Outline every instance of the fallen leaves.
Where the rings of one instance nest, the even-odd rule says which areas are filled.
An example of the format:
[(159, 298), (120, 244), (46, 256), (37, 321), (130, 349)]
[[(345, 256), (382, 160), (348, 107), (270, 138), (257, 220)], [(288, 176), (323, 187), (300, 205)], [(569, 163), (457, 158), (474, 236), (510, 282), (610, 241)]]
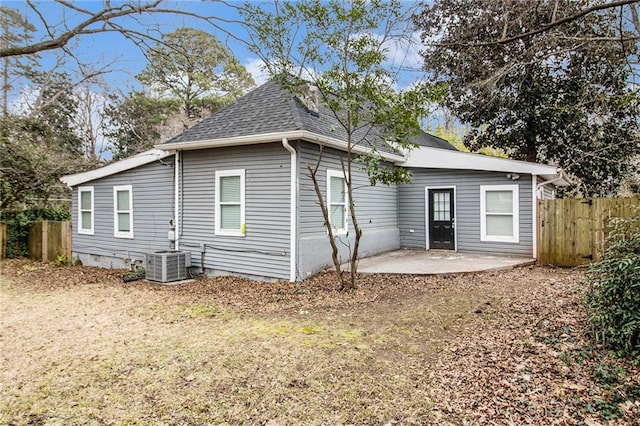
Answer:
[[(117, 388), (124, 381), (159, 375), (170, 386), (166, 371), (177, 370), (176, 389), (195, 393), (203, 383), (219, 381), (235, 391), (226, 419), (248, 419), (245, 423), (282, 424), (298, 423), (308, 411), (345, 423), (366, 419), (378, 424), (516, 424), (557, 425), (640, 424), (640, 367), (628, 361), (611, 358), (585, 337), (581, 271), (533, 267), (481, 273), (439, 276), (361, 275), (359, 289), (349, 293), (339, 292), (335, 274), (326, 271), (301, 283), (250, 281), (235, 277), (200, 278), (183, 284), (165, 285), (141, 281), (124, 284), (121, 279), (123, 271), (83, 267), (55, 267), (22, 260), (4, 261), (1, 273), (11, 281), (2, 285), (17, 294), (63, 295), (62, 299), (83, 295), (86, 305), (95, 306), (92, 316), (66, 317), (67, 325), (43, 324), (32, 329), (56, 337), (82, 329), (91, 337), (94, 330), (105, 335), (96, 336), (115, 346), (125, 336), (136, 339), (127, 351), (136, 356), (134, 345), (151, 345), (151, 352), (142, 352), (141, 360), (154, 359), (154, 370), (142, 361), (111, 366), (100, 351), (86, 358), (99, 374), (102, 363)], [(184, 345), (205, 345), (211, 323), (221, 327), (232, 323), (240, 329), (216, 333), (222, 365), (229, 377), (209, 374), (217, 359), (203, 363), (195, 354), (194, 367), (179, 358)], [(163, 347), (162, 327), (181, 330), (174, 338), (182, 343), (173, 347)], [(278, 399), (292, 410), (270, 417), (268, 405)], [(244, 350), (242, 363), (232, 357), (234, 345)], [(82, 392), (92, 389), (91, 375), (81, 380)], [(156, 399), (152, 405), (172, 407), (172, 399)], [(136, 337), (132, 320), (145, 330), (144, 335)], [(60, 364), (61, 375), (69, 374), (69, 362)], [(186, 419), (199, 418), (187, 411), (181, 414)], [(121, 318), (123, 302), (129, 317)], [(115, 337), (106, 333), (113, 327), (117, 331)], [(319, 406), (297, 406), (315, 401)], [(39, 340), (37, 350), (46, 349)], [(82, 361), (71, 362), (81, 368)]]

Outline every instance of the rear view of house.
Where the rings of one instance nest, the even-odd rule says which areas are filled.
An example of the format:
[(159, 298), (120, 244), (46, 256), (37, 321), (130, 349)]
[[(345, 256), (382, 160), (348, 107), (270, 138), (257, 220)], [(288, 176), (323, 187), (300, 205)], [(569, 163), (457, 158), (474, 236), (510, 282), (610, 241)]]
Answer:
[[(331, 222), (340, 240), (341, 256), (345, 261), (353, 241), (340, 159), (346, 151), (345, 138), (331, 114), (318, 102), (304, 101), (270, 81), (155, 149), (98, 169), (62, 178), (73, 189), (73, 254), (86, 264), (124, 268), (133, 263), (146, 264), (148, 254), (160, 250), (175, 249), (187, 251), (193, 271), (216, 275), (240, 275), (258, 279), (303, 280), (331, 263), (326, 227), (306, 164), (317, 165), (322, 196), (331, 212)], [(568, 184), (555, 167), (459, 152), (442, 139), (423, 133), (414, 141), (420, 146), (405, 156), (380, 140), (368, 140), (353, 149), (359, 155), (375, 147), (388, 163), (408, 168), (413, 176), (412, 184), (371, 186), (364, 171), (353, 172), (358, 219), (363, 231), (360, 252), (363, 257), (399, 248), (452, 250), (516, 254), (535, 257), (535, 199), (551, 195), (553, 186)]]

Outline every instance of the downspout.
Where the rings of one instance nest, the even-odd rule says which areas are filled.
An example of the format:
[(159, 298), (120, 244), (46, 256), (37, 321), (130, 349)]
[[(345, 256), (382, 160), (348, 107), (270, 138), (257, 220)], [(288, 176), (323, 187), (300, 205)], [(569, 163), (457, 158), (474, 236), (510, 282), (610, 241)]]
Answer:
[(180, 177), (180, 151), (176, 151), (174, 163), (175, 163), (174, 172), (174, 230), (174, 239), (175, 237), (174, 246), (175, 250), (179, 250), (180, 228), (180, 218), (179, 203), (180, 199), (179, 195), (180, 183), (179, 181)]
[(533, 201), (533, 212), (534, 216), (533, 218), (535, 225), (533, 228), (533, 258), (537, 260), (538, 230), (539, 225), (538, 220), (538, 192), (545, 186), (556, 182), (565, 179), (561, 171), (560, 172), (557, 178), (547, 181), (542, 182), (538, 184), (537, 181), (537, 175), (532, 175), (532, 188), (534, 192), (532, 195)]
[(295, 282), (297, 278), (296, 270), (297, 262), (297, 191), (298, 184), (297, 181), (297, 155), (296, 151), (288, 142), (287, 138), (282, 138), (282, 145), (290, 154), (291, 167), (290, 192), (290, 278), (290, 282)]
[(537, 259), (538, 233), (538, 225), (539, 227), (538, 218), (538, 214), (537, 183), (537, 175), (532, 174), (532, 219), (533, 227), (532, 225), (533, 253), (533, 259)]
[(536, 195), (541, 188), (545, 186), (556, 182), (564, 179), (562, 172), (560, 172), (558, 177), (554, 179), (547, 181), (542, 182), (535, 187), (536, 191)]

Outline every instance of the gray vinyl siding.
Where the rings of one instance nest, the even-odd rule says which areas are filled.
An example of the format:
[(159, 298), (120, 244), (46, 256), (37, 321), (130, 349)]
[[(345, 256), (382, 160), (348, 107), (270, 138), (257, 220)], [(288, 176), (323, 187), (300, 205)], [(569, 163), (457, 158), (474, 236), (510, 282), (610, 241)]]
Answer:
[[(425, 187), (445, 187), (456, 186), (455, 223), (457, 233), (456, 249), (460, 251), (473, 252), (500, 253), (529, 256), (533, 255), (532, 187), (531, 175), (523, 175), (516, 182), (506, 179), (505, 174), (497, 172), (432, 169), (411, 169), (413, 177), (411, 184), (404, 184), (399, 187), (399, 203), (400, 243), (403, 248), (426, 249), (425, 196)], [(480, 185), (510, 185), (519, 184), (519, 243), (511, 243), (480, 241)]]
[[(290, 241), (290, 155), (280, 143), (220, 148), (182, 152), (181, 229), (180, 249), (192, 251), (192, 266), (201, 267), (200, 246), (205, 245), (204, 267), (207, 273), (218, 275), (236, 274), (258, 278), (289, 279)], [(245, 169), (245, 219), (246, 233), (244, 237), (215, 235), (215, 171)]]
[[(541, 200), (551, 200), (556, 198), (555, 187), (553, 184), (545, 184), (542, 188), (542, 192), (539, 196)], [(537, 178), (537, 184), (539, 185), (545, 182), (542, 178), (538, 177)]]
[[(381, 184), (371, 186), (366, 174), (358, 169), (357, 163), (353, 163), (353, 185), (358, 222), (363, 232), (360, 244), (359, 257), (364, 257), (383, 252), (400, 248), (398, 224), (398, 190), (396, 185), (388, 186)], [(318, 156), (318, 146), (304, 142), (298, 145), (299, 161), (298, 260), (298, 278), (304, 279), (326, 266), (332, 267), (331, 250), (322, 214), (312, 180), (306, 167), (307, 163), (315, 167)], [(326, 181), (327, 169), (342, 171), (340, 156), (346, 154), (326, 147), (323, 151), (322, 163), (318, 169), (319, 185), (326, 202)], [(353, 246), (353, 227), (349, 216), (348, 221), (349, 236), (339, 236), (340, 257), (342, 262), (348, 261), (349, 252), (348, 245)]]
[[(73, 187), (72, 214), (73, 227), (72, 250), (74, 258), (79, 257), (86, 265), (113, 267), (127, 267), (128, 259), (145, 262), (145, 253), (158, 250), (169, 249), (168, 232), (170, 228), (169, 222), (173, 217), (173, 201), (174, 193), (173, 174), (173, 157), (169, 157), (159, 162), (152, 163), (80, 185), (83, 187), (92, 186), (94, 190), (94, 235), (78, 234), (78, 187)], [(113, 186), (131, 185), (133, 201), (133, 238), (114, 238), (114, 205)]]

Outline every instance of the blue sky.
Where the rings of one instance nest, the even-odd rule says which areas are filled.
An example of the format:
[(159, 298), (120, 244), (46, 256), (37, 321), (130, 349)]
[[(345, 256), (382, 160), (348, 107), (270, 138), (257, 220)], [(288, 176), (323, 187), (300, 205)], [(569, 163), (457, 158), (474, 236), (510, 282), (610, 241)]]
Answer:
[[(113, 87), (126, 91), (138, 87), (134, 77), (146, 66), (146, 60), (141, 49), (118, 33), (100, 33), (75, 37), (69, 44), (70, 49), (82, 63), (92, 64), (97, 68), (107, 66), (114, 71), (104, 76), (105, 80)], [(159, 14), (144, 14), (135, 17), (137, 22), (129, 18), (118, 21), (130, 28), (155, 34), (157, 30), (164, 32), (170, 32), (180, 27), (188, 26), (202, 29), (216, 34), (221, 41), (225, 42), (243, 64), (256, 69), (257, 58), (249, 52), (242, 44), (205, 22), (194, 17)], [(214, 2), (186, 1), (169, 1), (164, 6), (204, 15), (212, 15), (229, 20), (238, 19), (233, 8)], [(59, 4), (48, 1), (35, 1), (37, 7), (49, 24), (61, 31), (63, 19), (70, 26), (84, 18), (75, 12), (67, 10)], [(44, 25), (24, 1), (2, 1), (4, 6), (17, 9), (34, 25), (39, 29), (34, 38), (37, 40), (46, 36)], [(76, 4), (85, 9), (99, 11), (102, 7), (102, 1), (77, 1)], [(45, 67), (54, 65), (57, 52), (43, 52), (41, 62)], [(241, 37), (245, 35), (241, 25), (220, 23), (228, 31)], [(69, 66), (74, 69), (73, 61), (69, 61)]]
[[(99, 33), (74, 38), (69, 45), (70, 49), (82, 63), (91, 64), (96, 68), (108, 67), (114, 71), (104, 76), (109, 86), (126, 92), (140, 87), (134, 77), (145, 67), (147, 62), (141, 49), (118, 33)], [(254, 76), (259, 85), (266, 77), (259, 69), (260, 62), (257, 56), (248, 51), (246, 47), (228, 34), (197, 18), (177, 15), (155, 14), (144, 14), (135, 16), (136, 22), (131, 17), (117, 21), (130, 28), (141, 31), (149, 31), (154, 34), (159, 30), (165, 33), (170, 32), (180, 27), (190, 26), (214, 33), (220, 40), (224, 42), (240, 61)], [(234, 8), (215, 1), (172, 0), (165, 3), (163, 7), (183, 10), (205, 16), (214, 16), (231, 21), (239, 19)], [(49, 24), (55, 27), (59, 33), (63, 22), (70, 26), (87, 18), (54, 2), (48, 1), (34, 1), (38, 9)], [(3, 5), (17, 9), (33, 24), (38, 28), (35, 39), (46, 38), (44, 26), (38, 17), (24, 1), (3, 0)], [(219, 25), (223, 26), (226, 31), (240, 38), (245, 38), (246, 33), (242, 25), (235, 23), (225, 23), (220, 20)], [(83, 0), (74, 2), (80, 7), (93, 11), (99, 11), (103, 5), (102, 1)], [(59, 52), (43, 52), (41, 62), (45, 68), (55, 65), (55, 57)], [(422, 76), (417, 73), (405, 73), (402, 79), (403, 86)], [(407, 56), (403, 49), (398, 49), (391, 54), (406, 60)], [(416, 61), (417, 51), (411, 51), (408, 58), (412, 64)], [(67, 70), (72, 72), (75, 67), (74, 61), (69, 61)], [(230, 5), (241, 5), (241, 1), (229, 0)], [(416, 2), (406, 2), (412, 5)]]

